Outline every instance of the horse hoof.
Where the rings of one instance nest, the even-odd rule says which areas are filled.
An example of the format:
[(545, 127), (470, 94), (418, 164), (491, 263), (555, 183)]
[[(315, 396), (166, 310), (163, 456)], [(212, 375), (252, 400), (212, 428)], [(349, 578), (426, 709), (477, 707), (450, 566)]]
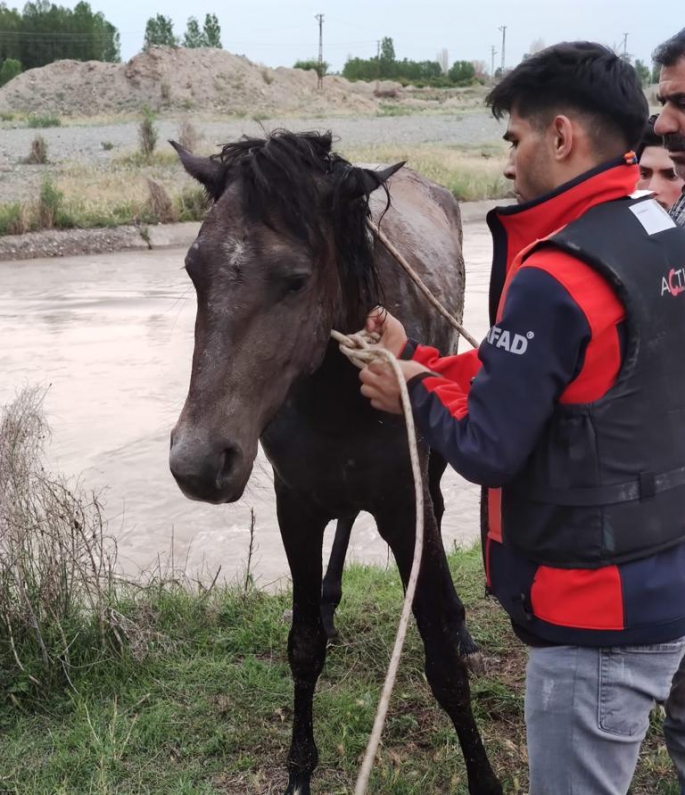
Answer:
[(472, 674), (479, 675), (484, 675), (486, 672), (486, 659), (484, 654), (479, 650), (463, 656), (464, 662), (467, 668)]
[(309, 787), (309, 776), (305, 777), (301, 775), (296, 775), (291, 772), (288, 784), (288, 788), (285, 792), (285, 795), (312, 795), (312, 791)]

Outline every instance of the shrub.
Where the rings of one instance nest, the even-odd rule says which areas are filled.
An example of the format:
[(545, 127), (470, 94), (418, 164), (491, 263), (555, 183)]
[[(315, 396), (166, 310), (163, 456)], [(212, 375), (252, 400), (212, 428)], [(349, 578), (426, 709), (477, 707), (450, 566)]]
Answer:
[(3, 86), (22, 72), (22, 66), (19, 60), (7, 58), (0, 68), (0, 86)]
[(32, 142), (30, 151), (24, 162), (31, 165), (45, 165), (48, 161), (48, 147), (44, 138), (40, 135), (36, 135)]
[(104, 141), (100, 143), (104, 151), (110, 151), (114, 148), (114, 144), (112, 142), (108, 141)]
[(148, 178), (147, 183), (149, 192), (148, 207), (150, 214), (160, 223), (173, 223), (179, 218), (176, 209), (172, 200), (165, 188), (159, 183), (152, 179)]
[(45, 179), (42, 184), (37, 205), (38, 223), (40, 229), (51, 229), (57, 227), (68, 225), (65, 221), (62, 211), (62, 206), (63, 194), (58, 190), (50, 179)]
[(180, 126), (178, 132), (178, 142), (185, 148), (192, 152), (196, 149), (200, 137), (197, 130), (191, 122), (185, 119)]
[(143, 118), (139, 127), (139, 134), (140, 150), (143, 157), (148, 158), (153, 154), (157, 144), (158, 134), (154, 123), (156, 116), (147, 106), (143, 108)]
[(183, 189), (182, 193), (177, 197), (178, 213), (178, 220), (183, 221), (203, 221), (210, 204), (206, 191), (199, 187), (191, 186)]
[[(44, 444), (49, 432), (42, 412), (43, 390), (25, 389), (0, 415), (0, 616), (0, 648), (6, 692), (16, 694), (58, 683), (69, 684), (71, 667), (82, 662), (78, 657), (85, 652), (92, 658), (100, 656), (111, 645), (114, 545), (104, 534), (104, 524), (97, 498), (47, 471), (44, 466)], [(93, 630), (89, 638), (81, 637), (84, 619)]]
[(44, 128), (57, 127), (61, 126), (61, 120), (59, 117), (47, 114), (29, 114), (27, 121), (28, 128)]
[(21, 202), (16, 201), (0, 206), (0, 236), (22, 234), (29, 230), (26, 208)]

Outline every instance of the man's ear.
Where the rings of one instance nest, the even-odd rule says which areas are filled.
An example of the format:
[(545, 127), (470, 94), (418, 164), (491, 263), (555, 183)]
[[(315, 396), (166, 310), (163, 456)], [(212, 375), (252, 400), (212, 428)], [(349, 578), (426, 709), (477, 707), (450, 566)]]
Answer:
[(567, 159), (570, 155), (578, 142), (578, 135), (580, 131), (577, 127), (577, 123), (573, 122), (568, 116), (561, 114), (554, 117), (552, 124), (553, 144), (554, 145), (553, 152), (555, 160), (560, 161)]

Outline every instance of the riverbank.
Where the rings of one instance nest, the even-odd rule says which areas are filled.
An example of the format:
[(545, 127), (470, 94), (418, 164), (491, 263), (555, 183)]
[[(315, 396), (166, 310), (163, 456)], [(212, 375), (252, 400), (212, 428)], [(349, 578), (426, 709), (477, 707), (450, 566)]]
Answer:
[[(3, 663), (4, 691), (9, 698), (0, 714), (0, 766), (4, 791), (37, 795), (103, 793), (282, 795), (285, 788), (284, 764), (291, 733), (292, 689), (286, 654), (290, 598), (288, 591), (269, 595), (254, 589), (246, 578), (247, 587), (187, 590), (170, 582), (153, 584), (131, 601), (122, 600), (117, 609), (135, 625), (145, 629), (149, 644), (137, 660), (130, 650), (71, 672), (72, 686), (46, 692)], [(328, 795), (351, 794), (359, 761), (369, 734), (400, 611), (403, 590), (393, 565), (385, 569), (352, 565), (345, 573), (338, 625), (342, 641), (330, 649), (315, 700), (315, 728), (321, 763), (313, 783), (313, 792)], [(456, 550), (449, 556), (453, 577), (466, 606), (470, 630), (487, 653), (487, 673), (471, 679), (474, 708), (488, 751), (507, 793), (521, 795), (527, 791), (522, 689), (526, 652), (513, 636), (500, 608), (483, 596), (483, 580), (479, 550)], [(434, 701), (424, 679), (421, 641), (412, 625), (369, 793), (381, 795), (467, 795), (464, 767), (452, 726)], [(642, 753), (632, 795), (677, 795), (678, 791), (660, 731), (660, 717), (655, 715)], [(80, 640), (76, 637), (71, 652), (76, 657)]]

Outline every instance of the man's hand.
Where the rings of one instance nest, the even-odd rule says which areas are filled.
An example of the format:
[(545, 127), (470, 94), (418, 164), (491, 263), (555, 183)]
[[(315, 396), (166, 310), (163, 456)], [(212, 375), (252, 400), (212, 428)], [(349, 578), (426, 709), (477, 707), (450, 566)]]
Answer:
[(407, 341), (407, 336), (404, 328), (401, 322), (390, 314), (387, 310), (382, 307), (377, 307), (369, 313), (366, 321), (365, 330), (371, 333), (377, 333), (381, 335), (379, 344), (398, 357), (402, 351)]
[[(402, 414), (402, 409), (399, 386), (396, 375), (390, 365), (383, 363), (373, 363), (360, 371), (360, 379), (362, 383), (361, 394), (369, 399), (373, 408), (395, 414)], [(425, 366), (413, 361), (398, 361), (406, 382), (420, 372), (430, 372)], [(399, 322), (394, 319), (400, 326)]]

